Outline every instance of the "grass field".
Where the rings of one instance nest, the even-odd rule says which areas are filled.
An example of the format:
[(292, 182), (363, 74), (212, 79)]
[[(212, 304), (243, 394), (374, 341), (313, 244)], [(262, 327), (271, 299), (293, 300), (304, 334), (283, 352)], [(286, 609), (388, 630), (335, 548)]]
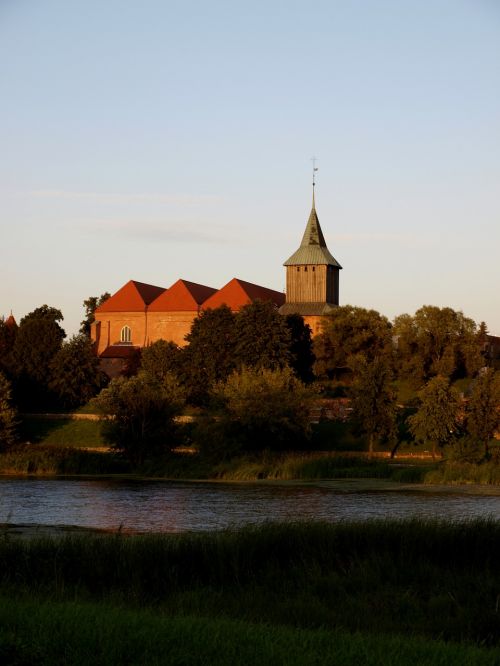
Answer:
[(0, 663), (13, 664), (155, 664), (500, 664), (500, 524), (488, 520), (457, 524), (412, 520), (328, 525), (319, 523), (273, 524), (233, 531), (201, 534), (127, 536), (120, 534), (23, 539), (0, 537)]
[(127, 608), (88, 602), (40, 602), (0, 597), (0, 664), (17, 664), (102, 666), (131, 664), (149, 666), (164, 664), (172, 666), (236, 666), (240, 665), (279, 666), (316, 666), (320, 664), (340, 666), (401, 666), (418, 664), (424, 666), (472, 666), (493, 666), (500, 663), (500, 650), (403, 636), (381, 636), (324, 629), (311, 630), (245, 622), (236, 620), (190, 616), (172, 617), (150, 609)]
[(101, 425), (100, 421), (63, 419), (52, 419), (33, 416), (26, 416), (21, 418), (20, 431), (21, 440), (47, 446), (52, 446), (82, 448), (96, 448), (108, 446), (101, 434)]

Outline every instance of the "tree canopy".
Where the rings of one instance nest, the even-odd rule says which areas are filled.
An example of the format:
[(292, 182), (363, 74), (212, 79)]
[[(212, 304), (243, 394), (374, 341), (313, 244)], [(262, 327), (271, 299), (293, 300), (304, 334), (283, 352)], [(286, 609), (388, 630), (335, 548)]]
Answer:
[(496, 431), (500, 430), (500, 374), (491, 368), (487, 368), (475, 379), (472, 391), (466, 408), (466, 426), (467, 432), (471, 439), (481, 446), (486, 457), (489, 455), (489, 442), (494, 436)]
[(49, 386), (56, 394), (61, 405), (66, 408), (73, 408), (85, 404), (99, 392), (106, 382), (106, 378), (99, 366), (99, 360), (94, 353), (92, 343), (85, 334), (75, 335), (59, 349), (50, 362), (50, 373), (51, 377)]
[(373, 359), (383, 354), (390, 353), (392, 349), (392, 334), (391, 325), (388, 319), (376, 311), (349, 305), (337, 307), (329, 317), (323, 319), (322, 333), (314, 339), (314, 353), (316, 357), (315, 372), (318, 377), (333, 377), (341, 370), (346, 368), (353, 370), (357, 357), (362, 356), (368, 360)]
[(48, 388), (51, 378), (51, 362), (61, 347), (64, 338), (66, 334), (58, 322), (63, 320), (61, 311), (55, 308), (44, 305), (25, 316), (21, 321), (12, 350), (13, 370), (15, 377), (15, 393), (18, 400), (25, 406), (36, 408), (47, 405), (52, 399)]
[(130, 378), (120, 377), (112, 381), (94, 400), (94, 404), (99, 411), (108, 417), (104, 423), (102, 431), (105, 438), (113, 447), (122, 452), (134, 464), (141, 465), (145, 460), (169, 452), (177, 443), (177, 429), (174, 419), (180, 412), (184, 403), (184, 395), (175, 378), (169, 376), (165, 377), (163, 382), (154, 381), (143, 373)]
[(12, 404), (11, 395), (11, 388), (10, 383), (7, 379), (4, 374), (0, 372), (0, 450), (4, 450), (16, 442), (17, 438), (16, 427), (17, 429), (16, 412)]
[(441, 308), (434, 306), (422, 306), (413, 316), (406, 314), (395, 317), (394, 334), (397, 341), (397, 356), (400, 375), (414, 381), (418, 385), (437, 375), (452, 378), (474, 375), (483, 364), (482, 351), (482, 331), (478, 331), (474, 321), (464, 316), (462, 312), (447, 308)]
[(110, 292), (105, 292), (98, 297), (94, 295), (83, 301), (83, 305), (85, 312), (85, 316), (80, 325), (80, 333), (84, 334), (90, 337), (91, 327), (92, 324), (95, 320), (95, 310), (111, 296)]
[(396, 437), (396, 403), (395, 394), (392, 388), (393, 373), (391, 364), (387, 356), (379, 356), (370, 361), (363, 357), (357, 359), (355, 378), (351, 390), (353, 414), (360, 432), (368, 436), (370, 457), (373, 452), (375, 442), (386, 441), (393, 443)]
[(309, 415), (312, 392), (294, 374), (290, 368), (271, 369), (267, 368), (243, 368), (230, 375), (226, 382), (217, 386), (215, 390), (224, 404), (222, 426), (226, 426), (232, 438), (236, 438), (244, 450), (260, 450), (265, 448), (278, 449), (290, 449), (305, 446), (310, 434), (310, 419)]
[(437, 447), (443, 447), (453, 440), (459, 429), (459, 416), (462, 405), (459, 394), (446, 377), (438, 376), (430, 380), (418, 393), (419, 405), (417, 412), (407, 418), (410, 431), (417, 441), (432, 446), (432, 456), (435, 457)]

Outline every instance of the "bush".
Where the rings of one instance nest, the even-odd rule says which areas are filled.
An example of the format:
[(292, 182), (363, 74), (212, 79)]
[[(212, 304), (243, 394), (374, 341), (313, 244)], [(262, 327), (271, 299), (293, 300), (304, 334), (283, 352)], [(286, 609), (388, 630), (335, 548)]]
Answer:
[(230, 447), (235, 446), (235, 440), (243, 450), (279, 449), (278, 450), (303, 448), (308, 444), (311, 434), (309, 413), (312, 392), (297, 379), (289, 368), (272, 370), (244, 368), (230, 376), (225, 384), (219, 385), (214, 392), (223, 402), (223, 415), (215, 429), (219, 429), (218, 436), (223, 436)]
[(115, 448), (123, 452), (133, 464), (142, 464), (144, 460), (165, 453), (177, 445), (177, 427), (173, 419), (181, 412), (184, 402), (184, 395), (177, 382), (173, 377), (168, 375), (161, 383), (142, 374), (129, 378), (120, 377), (114, 380), (94, 401), (96, 408), (108, 417), (103, 426), (102, 433), (105, 439)]

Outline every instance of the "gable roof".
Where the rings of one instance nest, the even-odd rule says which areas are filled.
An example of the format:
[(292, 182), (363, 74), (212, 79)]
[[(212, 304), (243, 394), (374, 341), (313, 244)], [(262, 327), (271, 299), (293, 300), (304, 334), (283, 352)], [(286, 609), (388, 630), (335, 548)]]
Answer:
[(147, 306), (161, 294), (166, 291), (165, 288), (151, 285), (131, 280), (120, 289), (95, 310), (96, 314), (107, 312), (118, 312), (125, 311), (129, 312), (140, 311), (144, 311)]
[(203, 285), (180, 279), (157, 297), (151, 304), (148, 309), (150, 311), (160, 312), (193, 311), (197, 312), (203, 302), (216, 293), (216, 289)]
[(302, 240), (300, 247), (284, 264), (284, 266), (303, 265), (330, 265), (340, 269), (342, 268), (328, 250), (315, 208), (314, 197), (313, 204)]
[(228, 306), (231, 310), (236, 311), (242, 307), (256, 300), (270, 301), (279, 306), (285, 302), (285, 296), (283, 293), (235, 278), (234, 278), (218, 291), (205, 301), (202, 306), (203, 310), (210, 309), (214, 309), (224, 304)]

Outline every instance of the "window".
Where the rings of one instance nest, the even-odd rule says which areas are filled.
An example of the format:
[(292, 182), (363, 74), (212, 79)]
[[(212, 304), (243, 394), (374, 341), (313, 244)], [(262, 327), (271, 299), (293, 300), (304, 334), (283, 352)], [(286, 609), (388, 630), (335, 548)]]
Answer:
[(130, 343), (131, 341), (131, 330), (128, 326), (124, 326), (121, 330), (120, 337), (120, 341), (123, 342)]
[(313, 272), (315, 272), (315, 266), (313, 266), (312, 269)]
[(307, 272), (308, 268), (307, 266), (304, 266), (304, 271)]
[(301, 266), (297, 267), (297, 272), (300, 272), (300, 267)]

